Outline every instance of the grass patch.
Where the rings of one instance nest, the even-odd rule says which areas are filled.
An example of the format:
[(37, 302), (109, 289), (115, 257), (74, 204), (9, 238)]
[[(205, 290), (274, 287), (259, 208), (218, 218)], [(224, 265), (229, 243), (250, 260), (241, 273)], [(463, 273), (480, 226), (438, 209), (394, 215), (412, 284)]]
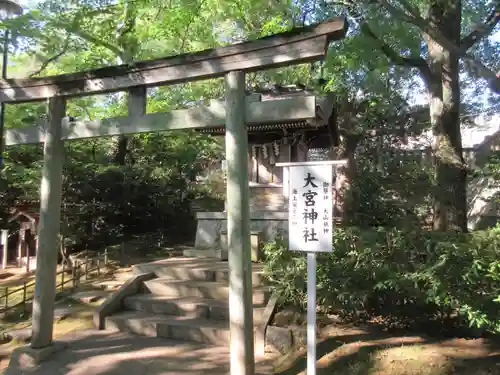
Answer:
[[(5, 307), (5, 297), (2, 297), (7, 291), (14, 292), (8, 296), (7, 305), (8, 307), (15, 306), (23, 302), (23, 299), (29, 300), (33, 298), (35, 286), (34, 282), (35, 278), (35, 274), (28, 274), (23, 279), (10, 282), (8, 280), (4, 285), (0, 285), (0, 311), (3, 311)], [(105, 281), (111, 279), (118, 268), (110, 263), (108, 266), (100, 268), (99, 274), (95, 269), (88, 273), (87, 280), (80, 280), (78, 287), (98, 281)], [(57, 292), (63, 292), (71, 289), (75, 286), (70, 272), (65, 272), (64, 277), (62, 273), (58, 274), (56, 278)], [(25, 281), (28, 285), (25, 292), (23, 285)], [(15, 308), (15, 310), (23, 309), (21, 306)], [(8, 311), (8, 315), (11, 315), (12, 310)], [(64, 280), (64, 286), (61, 285)]]
[[(65, 299), (58, 302), (56, 306), (57, 308), (66, 307), (70, 307), (72, 311), (71, 314), (63, 318), (54, 320), (53, 332), (54, 340), (76, 330), (89, 329), (93, 327), (93, 323), (92, 319), (93, 313), (97, 304), (83, 304), (69, 299)], [(0, 345), (0, 373), (7, 368), (10, 360), (10, 355), (14, 349), (15, 349), (26, 344), (25, 343), (14, 341), (6, 343)], [(20, 317), (17, 322), (13, 317), (8, 328), (11, 329), (20, 329), (28, 327), (31, 325), (30, 317), (27, 313), (24, 317)], [(2, 329), (7, 326), (2, 319)]]

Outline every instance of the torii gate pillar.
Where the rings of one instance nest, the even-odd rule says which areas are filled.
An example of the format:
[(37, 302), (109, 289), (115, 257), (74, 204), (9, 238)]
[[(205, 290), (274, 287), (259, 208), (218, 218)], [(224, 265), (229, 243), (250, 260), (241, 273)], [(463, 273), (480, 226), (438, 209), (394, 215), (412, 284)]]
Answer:
[(36, 278), (33, 305), (32, 320), (32, 335), (31, 348), (36, 349), (43, 348), (52, 344), (53, 332), (53, 316), (56, 287), (57, 262), (59, 253), (58, 236), (60, 229), (62, 182), (62, 172), (64, 156), (64, 144), (61, 138), (62, 123), (66, 110), (66, 100), (60, 96), (49, 99), (49, 118), (45, 136), (40, 201), (39, 240), (37, 257)]
[(253, 316), (251, 273), (252, 269), (250, 235), (249, 191), (248, 180), (248, 146), (247, 131), (245, 123), (245, 73), (240, 71), (228, 72), (225, 78), (226, 92), (226, 135), (227, 185), (227, 222), (228, 244), (229, 278), (230, 333), (230, 374), (241, 375), (255, 375), (254, 352)]

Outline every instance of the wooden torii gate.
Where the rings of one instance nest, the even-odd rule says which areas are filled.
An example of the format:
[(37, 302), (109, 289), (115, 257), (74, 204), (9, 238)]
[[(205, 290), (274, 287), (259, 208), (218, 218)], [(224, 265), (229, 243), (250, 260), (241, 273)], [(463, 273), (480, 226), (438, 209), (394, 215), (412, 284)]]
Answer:
[[(32, 350), (53, 351), (53, 317), (60, 222), (60, 214), (64, 141), (69, 140), (113, 135), (195, 128), (225, 124), (226, 130), (227, 190), (227, 223), (229, 258), (231, 375), (254, 375), (254, 360), (250, 236), (249, 223), (247, 143), (247, 125), (253, 122), (276, 122), (289, 118), (295, 120), (310, 116), (312, 102), (305, 97), (276, 101), (245, 103), (245, 73), (264, 69), (314, 61), (324, 58), (330, 41), (342, 39), (348, 30), (345, 18), (337, 18), (325, 22), (248, 42), (171, 57), (97, 69), (88, 71), (41, 78), (0, 80), (0, 102), (11, 103), (46, 100), (50, 103), (48, 121), (29, 128), (6, 130), (5, 145), (44, 143), (40, 206), (39, 239), (32, 321)], [(146, 114), (146, 88), (225, 76), (226, 93), (225, 105), (205, 106), (165, 113)], [(66, 115), (66, 101), (68, 97), (99, 94), (128, 90), (128, 116), (100, 120), (71, 122)]]

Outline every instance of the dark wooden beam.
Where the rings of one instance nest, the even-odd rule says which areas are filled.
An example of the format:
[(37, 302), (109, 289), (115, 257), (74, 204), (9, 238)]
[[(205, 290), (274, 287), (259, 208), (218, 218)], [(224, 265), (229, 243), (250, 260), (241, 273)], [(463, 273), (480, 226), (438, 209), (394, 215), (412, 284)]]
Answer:
[(73, 96), (88, 95), (125, 90), (132, 87), (145, 86), (156, 86), (219, 77), (231, 71), (237, 70), (247, 72), (318, 60), (325, 56), (328, 42), (341, 39), (346, 35), (347, 23), (344, 18), (336, 18), (329, 21), (243, 43), (159, 59), (103, 68), (82, 72), (40, 78), (0, 80), (0, 102), (22, 102), (40, 100), (57, 96)]

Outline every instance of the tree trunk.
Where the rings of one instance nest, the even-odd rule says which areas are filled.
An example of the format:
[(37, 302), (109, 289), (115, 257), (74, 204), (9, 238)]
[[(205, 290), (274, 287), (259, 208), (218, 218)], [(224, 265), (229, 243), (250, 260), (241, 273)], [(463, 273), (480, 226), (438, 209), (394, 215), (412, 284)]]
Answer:
[(329, 158), (335, 160), (347, 160), (347, 166), (337, 170), (337, 175), (335, 181), (335, 202), (334, 206), (335, 212), (335, 216), (344, 220), (346, 219), (345, 214), (346, 209), (345, 205), (346, 194), (356, 174), (356, 169), (355, 152), (362, 137), (357, 134), (347, 134), (340, 137), (340, 146), (331, 150), (330, 153)]
[(335, 181), (334, 213), (337, 218), (341, 218), (343, 222), (347, 219), (345, 214), (346, 210), (346, 194), (349, 190), (357, 170), (355, 158), (355, 152), (363, 136), (356, 132), (357, 125), (356, 121), (357, 115), (360, 111), (360, 105), (355, 99), (350, 97), (349, 92), (347, 91), (339, 94), (339, 99), (336, 101), (338, 125), (338, 147), (333, 147), (330, 151), (329, 155), (330, 159), (339, 160), (344, 159), (348, 161), (346, 166), (337, 170), (337, 175)]
[(116, 148), (114, 154), (114, 162), (119, 165), (123, 167), (126, 163), (126, 159), (128, 146), (128, 137), (124, 135), (119, 135), (116, 144)]
[[(446, 230), (467, 231), (467, 214), (466, 191), (467, 169), (463, 158), (460, 125), (460, 117), (459, 56), (445, 49), (430, 37), (425, 35), (428, 47), (430, 75), (426, 79), (429, 93), (430, 115), (433, 137), (432, 145), (435, 170), (436, 187), (434, 197), (434, 230)], [(452, 41), (456, 43), (460, 42), (461, 0), (434, 0), (429, 9), (429, 18), (433, 25)]]

